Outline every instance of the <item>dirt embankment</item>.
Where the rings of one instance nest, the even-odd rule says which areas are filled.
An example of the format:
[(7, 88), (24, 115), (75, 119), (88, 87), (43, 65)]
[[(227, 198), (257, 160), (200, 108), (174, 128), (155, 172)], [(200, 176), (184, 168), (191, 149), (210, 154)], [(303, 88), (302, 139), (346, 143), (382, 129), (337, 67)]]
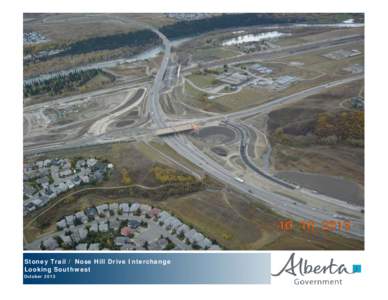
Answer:
[(273, 172), (286, 171), (295, 171), (342, 177), (363, 186), (364, 182), (364, 112), (344, 108), (341, 104), (344, 100), (358, 94), (363, 85), (362, 80), (352, 85), (331, 90), (319, 95), (312, 96), (296, 104), (273, 111), (268, 114), (268, 136), (273, 148), (271, 160)]

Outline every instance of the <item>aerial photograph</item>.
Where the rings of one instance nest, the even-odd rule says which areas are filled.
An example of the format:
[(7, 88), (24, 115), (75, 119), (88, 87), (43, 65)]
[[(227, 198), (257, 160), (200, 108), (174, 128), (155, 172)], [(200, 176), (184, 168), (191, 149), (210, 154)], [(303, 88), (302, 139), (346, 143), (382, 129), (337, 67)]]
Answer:
[(364, 250), (364, 13), (181, 13), (23, 13), (23, 94), (23, 245), (24, 250), (52, 251), (63, 250), (183, 251), (272, 250)]

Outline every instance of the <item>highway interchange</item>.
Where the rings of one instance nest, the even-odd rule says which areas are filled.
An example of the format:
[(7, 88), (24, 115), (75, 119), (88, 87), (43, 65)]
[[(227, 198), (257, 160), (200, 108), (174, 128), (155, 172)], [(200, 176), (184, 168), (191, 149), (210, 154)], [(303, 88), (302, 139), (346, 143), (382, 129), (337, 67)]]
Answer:
[[(234, 176), (227, 170), (218, 164), (193, 145), (185, 135), (173, 135), (162, 137), (167, 144), (179, 154), (201, 168), (209, 174), (229, 186), (260, 201), (264, 202), (273, 209), (283, 215), (289, 216), (293, 218), (310, 220), (320, 224), (326, 220), (333, 219), (333, 215), (324, 210), (319, 210), (314, 207), (299, 203), (296, 204), (294, 200), (278, 194), (270, 192), (256, 186), (250, 185), (248, 183), (236, 181)], [(165, 72), (170, 58), (171, 48), (170, 43), (166, 37), (161, 33), (155, 30), (161, 38), (163, 42), (165, 51), (162, 63), (156, 76), (148, 98), (151, 113), (151, 117), (157, 126), (162, 127), (167, 127), (166, 117), (160, 105), (159, 98), (163, 76)], [(362, 78), (358, 76), (357, 78), (346, 79), (336, 82), (326, 84), (306, 90), (295, 95), (285, 97), (275, 100), (251, 110), (230, 114), (227, 118), (240, 118), (254, 113), (258, 113), (270, 108), (274, 105), (278, 105), (287, 101), (292, 101), (301, 97), (306, 97), (321, 90)], [(353, 222), (349, 233), (357, 237), (363, 237), (364, 228), (362, 220)], [(331, 202), (326, 205), (337, 205)], [(350, 210), (350, 206), (346, 205)]]
[[(169, 90), (173, 86), (168, 86), (164, 77), (168, 67), (175, 65), (171, 58), (171, 42), (160, 32), (155, 28), (145, 25), (156, 33), (163, 42), (163, 58), (152, 83), (144, 94), (146, 101), (146, 120), (151, 126), (147, 128), (129, 131), (119, 130), (111, 132), (107, 135), (98, 127), (97, 134), (81, 136), (72, 141), (49, 143), (25, 147), (25, 154), (33, 154), (47, 151), (123, 141), (127, 141), (152, 136), (156, 129), (166, 128), (180, 124), (197, 124), (202, 127), (221, 122), (230, 122), (239, 128), (238, 123), (240, 119), (270, 111), (285, 103), (292, 103), (330, 88), (346, 84), (363, 78), (363, 74), (357, 75), (312, 87), (293, 94), (275, 99), (258, 106), (235, 112), (191, 119), (185, 119), (178, 116), (174, 118), (166, 115), (162, 108), (159, 100), (163, 91)], [(342, 201), (320, 195), (315, 195), (302, 189), (293, 191), (298, 195), (310, 198), (311, 202), (296, 202), (292, 197), (288, 197), (283, 193), (276, 192), (277, 188), (280, 192), (284, 187), (276, 187), (282, 183), (273, 181), (274, 189), (266, 189), (261, 186), (253, 184), (247, 181), (241, 182), (236, 180), (235, 175), (212, 159), (195, 146), (185, 134), (173, 134), (159, 137), (177, 153), (205, 171), (205, 173), (215, 178), (231, 188), (246, 195), (249, 199), (265, 205), (283, 216), (297, 220), (312, 220), (318, 225), (327, 220), (339, 219), (335, 212), (339, 210), (345, 211), (359, 218), (351, 218), (352, 223), (349, 232), (339, 232), (342, 234), (360, 239), (364, 237), (364, 224), (363, 217), (360, 213), (360, 207), (353, 206)], [(279, 57), (311, 51), (322, 47), (329, 48), (341, 43), (345, 44), (363, 38), (359, 36), (346, 37), (289, 47), (259, 54), (260, 58), (265, 59), (269, 57)], [(241, 62), (251, 58), (251, 56), (238, 58), (233, 63)], [(209, 63), (209, 66), (222, 65), (225, 60)], [(256, 173), (265, 180), (265, 176), (257, 169)], [(251, 169), (256, 168), (251, 162)], [(108, 119), (114, 117), (107, 115)], [(321, 205), (315, 205), (318, 201)], [(249, 163), (249, 158), (245, 157)]]

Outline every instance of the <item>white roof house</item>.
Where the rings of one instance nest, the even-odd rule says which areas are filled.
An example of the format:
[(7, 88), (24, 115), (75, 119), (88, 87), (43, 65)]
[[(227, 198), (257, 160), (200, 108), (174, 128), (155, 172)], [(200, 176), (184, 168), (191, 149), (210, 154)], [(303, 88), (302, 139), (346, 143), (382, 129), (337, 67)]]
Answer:
[(73, 231), (71, 235), (71, 239), (75, 242), (73, 243), (79, 243), (81, 240), (81, 238), (78, 231), (76, 230), (74, 231)]
[(57, 248), (59, 246), (57, 241), (52, 237), (49, 237), (49, 238), (43, 241), (43, 245), (45, 248), (45, 249), (49, 250), (53, 250)]
[(68, 187), (65, 183), (61, 182), (61, 184), (60, 182), (57, 188), (59, 190), (62, 192), (63, 192), (67, 191)]
[(181, 232), (185, 233), (184, 234), (189, 231), (190, 231), (190, 227), (185, 224), (183, 224), (179, 226), (176, 230), (178, 234)]
[(109, 210), (116, 211), (117, 211), (119, 206), (118, 203), (110, 203), (109, 206)]
[(109, 227), (114, 230), (118, 230), (120, 227), (120, 222), (118, 220), (114, 219), (112, 220), (110, 220), (109, 223)]
[(80, 227), (82, 228), (78, 228), (78, 233), (81, 241), (82, 240), (83, 240), (87, 238), (88, 232), (86, 228)]
[(40, 207), (42, 204), (42, 200), (38, 198), (34, 199), (30, 202), (33, 203), (35, 206)]
[(216, 250), (214, 251), (218, 250), (222, 250), (218, 245), (214, 244), (210, 246), (208, 250)]
[(130, 208), (130, 212), (133, 212), (131, 213), (138, 211), (136, 210), (140, 209), (140, 204), (138, 203), (133, 203)]
[(77, 164), (75, 165), (77, 169), (79, 169), (84, 166), (86, 165), (86, 160), (79, 160), (75, 163)]
[(204, 235), (198, 232), (197, 231), (194, 235), (193, 239), (198, 243), (202, 241), (205, 237), (203, 236)]
[(64, 245), (71, 245), (72, 243), (72, 238), (71, 240), (70, 236), (64, 234), (59, 237), (62, 239)]
[(122, 211), (124, 213), (129, 213), (130, 209), (128, 203), (121, 203), (119, 206), (119, 207)]
[(212, 242), (207, 238), (203, 238), (202, 240), (198, 241), (197, 242), (200, 247), (204, 249), (206, 248), (210, 248), (212, 244)]
[(62, 219), (56, 223), (57, 228), (61, 230), (62, 229), (64, 229), (67, 225), (66, 220), (64, 219)]
[(176, 218), (172, 216), (168, 217), (164, 220), (165, 229), (166, 228), (167, 230), (171, 229), (175, 229), (179, 227), (182, 223)]
[(159, 220), (163, 222), (168, 218), (172, 217), (171, 216), (168, 212), (164, 211), (162, 211), (159, 215)]
[(83, 251), (87, 250), (87, 243), (81, 243), (77, 245), (75, 249), (78, 250)]
[(91, 158), (87, 160), (87, 163), (88, 167), (93, 167), (97, 162), (97, 160), (93, 158)]
[(73, 225), (74, 223), (74, 215), (68, 215), (70, 216), (66, 216), (65, 219), (68, 226)]
[(59, 174), (60, 177), (66, 177), (71, 175), (74, 173), (69, 169), (65, 169), (67, 170), (60, 171)]
[(70, 181), (67, 181), (66, 184), (69, 190), (70, 189), (71, 189), (75, 187), (74, 183)]
[(173, 220), (171, 224), (172, 229), (176, 229), (175, 230), (181, 226), (182, 224), (182, 222), (178, 219), (174, 217), (173, 216)]
[(92, 232), (98, 232), (98, 226), (97, 222), (92, 222), (90, 228), (88, 229)]
[(90, 181), (89, 176), (85, 175), (81, 175), (80, 178), (81, 182), (84, 183), (89, 183)]
[(92, 245), (91, 243), (88, 250), (95, 251), (99, 250), (100, 248), (100, 244), (98, 243), (93, 243)]
[(98, 214), (103, 214), (107, 211), (108, 211), (109, 208), (107, 204), (101, 204), (103, 205), (96, 206), (96, 207)]
[(75, 218), (82, 222), (82, 223), (86, 223), (88, 220), (88, 219), (84, 212), (82, 211), (80, 211), (75, 214)]
[(142, 204), (141, 203), (140, 208), (143, 214), (147, 213), (151, 210), (151, 206), (150, 206), (146, 204)]
[(114, 242), (115, 245), (117, 246), (121, 246), (129, 243), (130, 241), (131, 240), (127, 237), (117, 236), (119, 237), (115, 237)]
[(192, 229), (185, 234), (185, 235), (188, 240), (192, 243), (194, 242), (198, 242), (204, 238), (204, 236), (200, 233), (199, 233), (194, 229)]
[(100, 223), (98, 227), (100, 232), (107, 232), (109, 229), (108, 223)]

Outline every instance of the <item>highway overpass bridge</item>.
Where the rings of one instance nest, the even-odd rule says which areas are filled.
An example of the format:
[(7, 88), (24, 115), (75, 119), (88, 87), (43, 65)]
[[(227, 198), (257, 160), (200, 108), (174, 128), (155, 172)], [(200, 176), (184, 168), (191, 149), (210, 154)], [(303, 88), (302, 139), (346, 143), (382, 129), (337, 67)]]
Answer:
[(156, 129), (154, 132), (155, 135), (160, 136), (164, 136), (176, 133), (185, 132), (193, 130), (198, 130), (199, 128), (199, 126), (197, 124), (193, 123), (188, 123), (190, 124), (185, 124), (173, 126), (162, 128)]

